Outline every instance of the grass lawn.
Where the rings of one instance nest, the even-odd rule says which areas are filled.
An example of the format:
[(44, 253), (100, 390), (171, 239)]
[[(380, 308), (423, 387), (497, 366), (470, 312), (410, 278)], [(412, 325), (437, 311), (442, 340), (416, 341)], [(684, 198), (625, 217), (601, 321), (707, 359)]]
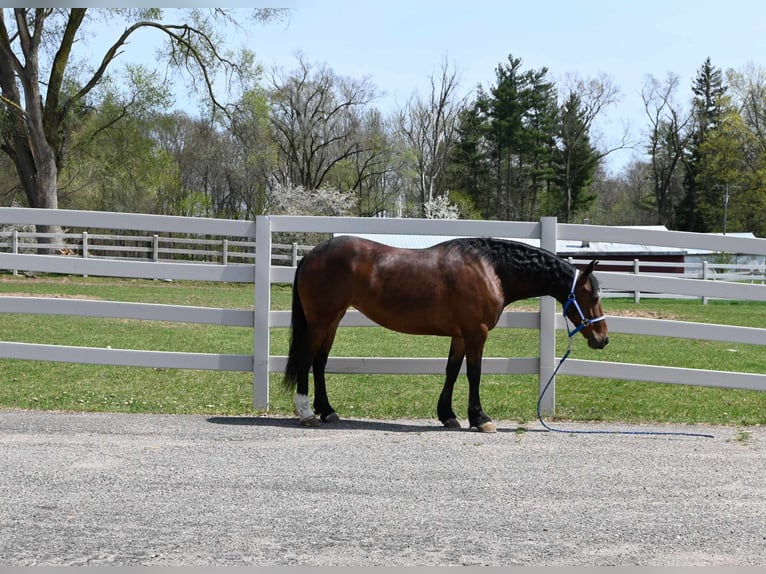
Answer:
[[(252, 375), (242, 373), (103, 366), (0, 359), (0, 407), (88, 411), (229, 414), (252, 414)], [(707, 423), (741, 425), (766, 424), (766, 393), (759, 392), (560, 376), (555, 387), (558, 419), (639, 422)], [(0, 323), (0, 340), (81, 346), (245, 354), (253, 352), (252, 329), (130, 320), (36, 315), (5, 314)], [(35, 279), (0, 275), (0, 294), (28, 294), (232, 308), (253, 308), (253, 288), (248, 285), (43, 276)], [(766, 352), (761, 346), (615, 334), (606, 350), (592, 351), (581, 337), (576, 340), (572, 356), (590, 359), (760, 373), (766, 372)], [(381, 418), (435, 418), (436, 401), (442, 385), (442, 376), (329, 375), (329, 397), (341, 416)], [(605, 300), (606, 315), (629, 314), (681, 320), (761, 327), (766, 323), (766, 304), (712, 301), (707, 306), (696, 300), (655, 300), (644, 298), (638, 306), (630, 300)], [(448, 339), (404, 335), (378, 328), (341, 328), (332, 353), (336, 356), (430, 356), (447, 358)], [(482, 404), (492, 418), (525, 422), (535, 419), (537, 376), (483, 376)], [(498, 329), (490, 334), (485, 356), (537, 356), (537, 331)], [(271, 374), (271, 413), (292, 414), (292, 397), (280, 386), (281, 374)], [(273, 309), (289, 309), (290, 286), (274, 285), (272, 295)], [(274, 329), (272, 333), (271, 354), (284, 355), (287, 350), (287, 329)], [(454, 404), (456, 412), (464, 417), (467, 400), (467, 385), (464, 377), (457, 382)], [(566, 341), (561, 337), (561, 355)]]

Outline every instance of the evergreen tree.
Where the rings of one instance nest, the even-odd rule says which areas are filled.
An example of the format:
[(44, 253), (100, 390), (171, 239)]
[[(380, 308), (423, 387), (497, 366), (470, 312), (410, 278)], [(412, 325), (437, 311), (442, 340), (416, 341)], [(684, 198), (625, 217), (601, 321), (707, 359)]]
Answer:
[(522, 72), (520, 59), (509, 56), (507, 64), (496, 68), (497, 84), (491, 90), (487, 104), (488, 130), (488, 141), (495, 174), (495, 217), (509, 220), (529, 220), (539, 215), (538, 195), (548, 184), (551, 178), (550, 160), (554, 142), (556, 107), (556, 95), (555, 86), (546, 80), (547, 68)]
[(683, 183), (684, 187), (684, 197), (678, 209), (677, 220), (680, 229), (691, 231), (710, 231), (710, 222), (699, 216), (700, 194), (715, 189), (715, 182), (706, 181), (700, 177), (704, 163), (703, 151), (707, 141), (720, 126), (723, 115), (723, 100), (727, 89), (724, 84), (722, 72), (713, 65), (708, 57), (698, 71), (692, 86), (694, 97), (692, 101), (693, 128), (684, 162), (686, 169)]
[(451, 152), (448, 163), (447, 188), (458, 193), (472, 203), (481, 218), (493, 218), (492, 185), (490, 181), (491, 167), (487, 151), (488, 122), (484, 111), (486, 96), (479, 86), (477, 98), (472, 105), (466, 107), (459, 114), (456, 143)]
[(585, 119), (581, 97), (575, 92), (570, 92), (560, 111), (559, 146), (555, 155), (555, 193), (556, 203), (551, 209), (562, 221), (571, 222), (576, 212), (587, 210), (596, 199), (596, 195), (589, 192), (590, 185), (598, 167), (600, 156), (597, 150), (591, 145), (588, 131), (589, 127)]

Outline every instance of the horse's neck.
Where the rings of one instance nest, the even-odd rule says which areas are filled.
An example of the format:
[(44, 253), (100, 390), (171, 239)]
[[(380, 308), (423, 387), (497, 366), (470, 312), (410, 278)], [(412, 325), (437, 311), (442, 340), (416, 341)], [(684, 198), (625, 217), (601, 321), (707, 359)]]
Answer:
[(543, 296), (552, 296), (563, 304), (569, 295), (574, 274), (573, 268), (568, 264), (552, 256), (541, 265), (518, 266), (514, 265), (499, 269), (500, 277), (506, 292), (506, 300), (512, 301)]

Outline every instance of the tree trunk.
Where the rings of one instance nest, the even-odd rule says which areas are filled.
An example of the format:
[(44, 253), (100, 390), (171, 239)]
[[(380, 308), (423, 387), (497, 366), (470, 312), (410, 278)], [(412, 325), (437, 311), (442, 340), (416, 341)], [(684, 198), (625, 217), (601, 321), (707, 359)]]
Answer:
[[(16, 161), (16, 166), (30, 207), (48, 209), (58, 209), (57, 180), (58, 171), (53, 151), (44, 137), (39, 137), (35, 147), (38, 153), (34, 154), (30, 152), (27, 157), (33, 157), (35, 161)], [(63, 231), (61, 227), (56, 225), (37, 225), (36, 229), (37, 233), (54, 234), (50, 236), (39, 238), (39, 243), (52, 245), (48, 247), (40, 247), (37, 251), (41, 254), (54, 254), (59, 251), (53, 245), (63, 243)], [(27, 154), (18, 154), (23, 156)]]

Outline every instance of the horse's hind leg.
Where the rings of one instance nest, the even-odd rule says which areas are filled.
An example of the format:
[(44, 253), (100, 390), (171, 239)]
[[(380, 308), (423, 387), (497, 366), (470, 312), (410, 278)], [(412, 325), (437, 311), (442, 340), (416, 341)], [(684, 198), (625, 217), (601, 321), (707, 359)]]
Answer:
[[(307, 426), (318, 426), (319, 422), (314, 413), (309, 402), (309, 373), (313, 363), (316, 364), (317, 358), (324, 341), (326, 337), (327, 329), (313, 326), (308, 328), (306, 332), (308, 353), (305, 360), (302, 360), (299, 367), (296, 390), (294, 397), (294, 403), (295, 411), (299, 418), (302, 425)], [(322, 382), (324, 375), (324, 370), (322, 366), (321, 372)], [(314, 374), (316, 390), (316, 370)], [(326, 362), (326, 353), (324, 361)]]
[(315, 356), (313, 364), (314, 388), (314, 408), (324, 422), (336, 422), (340, 420), (339, 417), (331, 405), (329, 401), (326, 388), (325, 373), (325, 369), (330, 350), (333, 344), (338, 325), (336, 321), (329, 329), (321, 346)]
[(452, 407), (453, 389), (465, 356), (465, 348), (463, 340), (458, 337), (453, 337), (450, 347), (446, 370), (446, 376), (444, 385), (440, 395), (437, 407), (437, 414), (440, 421), (448, 428), (460, 428), (460, 424)]

